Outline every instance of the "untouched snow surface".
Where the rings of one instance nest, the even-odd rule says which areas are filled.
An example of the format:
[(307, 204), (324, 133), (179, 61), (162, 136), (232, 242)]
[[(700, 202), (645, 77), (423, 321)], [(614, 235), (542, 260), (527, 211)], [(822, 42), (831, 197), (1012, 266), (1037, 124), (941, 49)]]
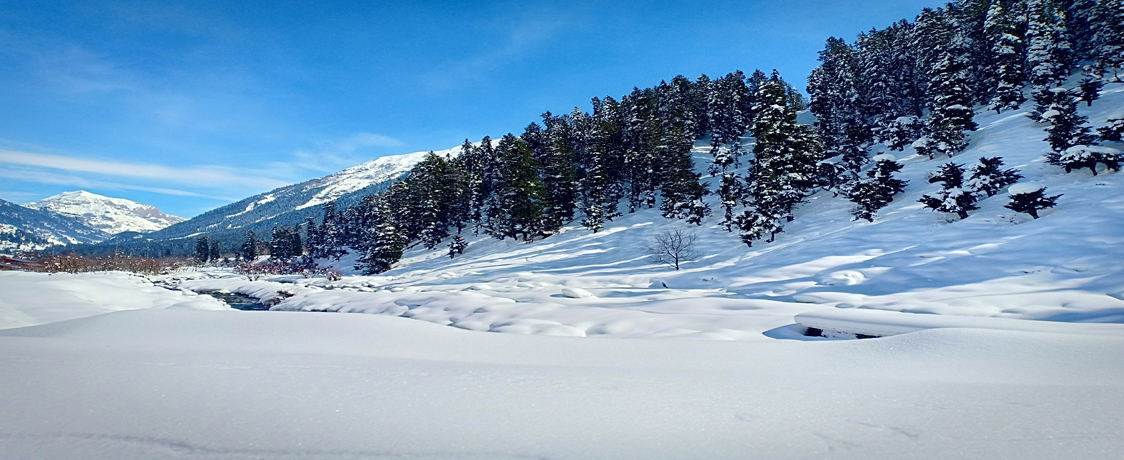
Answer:
[(173, 224), (187, 220), (181, 217), (166, 214), (151, 206), (124, 199), (107, 197), (84, 191), (62, 193), (39, 201), (22, 205), (34, 209), (44, 209), (76, 219), (86, 225), (110, 234), (114, 234), (128, 231), (139, 232), (149, 232), (161, 229)]
[(62, 321), (124, 310), (143, 309), (166, 309), (229, 310), (226, 305), (208, 296), (201, 296), (189, 291), (174, 291), (155, 286), (144, 277), (120, 272), (110, 272), (79, 274), (51, 274), (10, 271), (0, 271), (0, 329), (15, 328)]
[[(870, 223), (852, 221), (849, 201), (822, 191), (796, 210), (796, 217), (774, 243), (757, 242), (751, 249), (720, 228), (717, 216), (706, 219), (702, 228), (662, 219), (657, 210), (645, 210), (616, 219), (595, 235), (576, 225), (532, 245), (474, 236), (463, 256), (450, 260), (443, 250), (411, 249), (396, 269), (379, 276), (350, 276), (339, 282), (280, 277), (270, 285), (216, 273), (221, 279), (188, 280), (180, 286), (191, 289), (226, 289), (252, 295), (293, 288), (295, 294), (272, 309), (376, 313), (409, 317), (471, 330), (546, 335), (641, 337), (680, 337), (729, 340), (758, 340), (799, 335), (803, 328), (791, 327), (795, 315), (820, 311), (849, 324), (873, 317), (862, 310), (898, 312), (899, 320), (878, 315), (878, 324), (898, 323), (907, 330), (930, 327), (982, 327), (1003, 322), (1003, 329), (1043, 330), (1030, 321), (1124, 323), (1124, 177), (1120, 173), (1065, 170), (1045, 163), (1043, 155), (1049, 151), (1042, 125), (1032, 122), (1023, 111), (978, 114), (979, 130), (971, 134), (971, 147), (951, 160), (969, 167), (981, 157), (1002, 156), (1006, 168), (1019, 168), (1027, 181), (1047, 188), (1048, 195), (1062, 194), (1057, 207), (1040, 212), (1041, 220), (1003, 208), (1010, 198), (1005, 192), (983, 200), (965, 221), (921, 207), (918, 197), (938, 192), (940, 184), (928, 184), (927, 175), (949, 159), (930, 160), (907, 149), (898, 155), (908, 187)], [(697, 233), (701, 259), (685, 263), (680, 271), (650, 262), (643, 248), (652, 236), (673, 227)], [(1123, 85), (1114, 85), (1091, 108), (1079, 107), (1096, 127), (1124, 102)], [(696, 166), (702, 171), (709, 160), (708, 147), (696, 147)], [(350, 270), (354, 254), (337, 265)], [(571, 296), (575, 289), (587, 290), (592, 296)], [(971, 318), (1003, 318), (1008, 322), (982, 321)], [(938, 316), (968, 318), (951, 322)]]
[(393, 317), (279, 312), (224, 312), (137, 310), (0, 332), (0, 395), (0, 458), (166, 459), (519, 459), (542, 458), (652, 459), (835, 458), (902, 459), (931, 458), (1116, 459), (1124, 444), (1118, 429), (1124, 425), (1124, 337), (961, 329), (932, 330), (875, 340), (743, 342), (587, 339), (478, 333)]

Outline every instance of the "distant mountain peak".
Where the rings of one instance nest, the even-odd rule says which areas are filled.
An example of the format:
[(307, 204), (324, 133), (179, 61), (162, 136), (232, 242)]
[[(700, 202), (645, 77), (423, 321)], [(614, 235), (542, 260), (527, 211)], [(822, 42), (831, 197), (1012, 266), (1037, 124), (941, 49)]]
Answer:
[(86, 225), (109, 234), (115, 234), (125, 232), (149, 232), (159, 230), (176, 223), (187, 220), (181, 217), (166, 214), (152, 206), (125, 199), (108, 197), (81, 190), (59, 194), (39, 201), (22, 205), (34, 209), (47, 210), (76, 219)]

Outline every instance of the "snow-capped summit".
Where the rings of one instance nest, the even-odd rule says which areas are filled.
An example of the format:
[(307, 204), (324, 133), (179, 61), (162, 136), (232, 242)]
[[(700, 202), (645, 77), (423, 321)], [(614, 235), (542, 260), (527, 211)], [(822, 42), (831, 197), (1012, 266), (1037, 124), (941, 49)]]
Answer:
[(72, 192), (66, 192), (35, 202), (22, 205), (34, 209), (47, 210), (73, 218), (93, 228), (112, 234), (129, 231), (142, 232), (151, 232), (185, 220), (185, 218), (166, 214), (151, 206), (124, 199), (107, 197), (80, 190)]

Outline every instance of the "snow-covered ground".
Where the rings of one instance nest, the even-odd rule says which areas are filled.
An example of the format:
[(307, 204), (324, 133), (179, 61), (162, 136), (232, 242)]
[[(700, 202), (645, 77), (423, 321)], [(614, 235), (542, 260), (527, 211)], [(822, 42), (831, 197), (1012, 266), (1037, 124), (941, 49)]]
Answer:
[(577, 338), (478, 333), (396, 317), (282, 312), (220, 312), (138, 309), (34, 327), (0, 331), (0, 458), (169, 459), (517, 459), (542, 458), (660, 459), (829, 458), (909, 459), (914, 458), (1117, 458), (1124, 444), (1118, 429), (1124, 425), (1124, 337), (961, 329), (932, 330), (875, 340), (738, 342)]
[(51, 274), (11, 271), (0, 271), (0, 329), (16, 328), (68, 320), (119, 311), (139, 309), (167, 309), (230, 310), (228, 306), (208, 296), (202, 296), (190, 291), (175, 291), (155, 286), (146, 277), (120, 272), (110, 272), (75, 274), (63, 273)]

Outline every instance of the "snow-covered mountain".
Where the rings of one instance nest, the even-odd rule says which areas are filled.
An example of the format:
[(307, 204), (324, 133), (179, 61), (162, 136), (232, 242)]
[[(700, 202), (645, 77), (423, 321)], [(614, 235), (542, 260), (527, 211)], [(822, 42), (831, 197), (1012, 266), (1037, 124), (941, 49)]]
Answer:
[[(196, 235), (218, 240), (223, 247), (240, 244), (247, 230), (268, 237), (270, 230), (276, 226), (304, 223), (307, 217), (321, 218), (324, 203), (335, 201), (339, 209), (358, 202), (363, 196), (381, 191), (394, 180), (403, 176), (430, 152), (425, 151), (381, 157), (327, 176), (283, 187), (217, 208), (190, 219), (150, 233), (123, 233), (99, 246), (87, 248), (94, 253), (118, 248), (146, 253), (151, 250), (169, 248), (174, 252), (189, 252)], [(459, 156), (461, 146), (433, 152), (443, 156)]]
[(126, 232), (149, 232), (161, 229), (173, 224), (187, 220), (181, 217), (166, 214), (151, 206), (124, 199), (108, 197), (80, 190), (72, 192), (66, 192), (38, 201), (22, 205), (34, 209), (47, 210), (73, 218), (88, 226), (110, 234)]
[(73, 218), (49, 211), (25, 207), (0, 199), (0, 250), (37, 250), (52, 245), (65, 245), (81, 243), (92, 243), (104, 240), (108, 235), (101, 230), (88, 226)]

